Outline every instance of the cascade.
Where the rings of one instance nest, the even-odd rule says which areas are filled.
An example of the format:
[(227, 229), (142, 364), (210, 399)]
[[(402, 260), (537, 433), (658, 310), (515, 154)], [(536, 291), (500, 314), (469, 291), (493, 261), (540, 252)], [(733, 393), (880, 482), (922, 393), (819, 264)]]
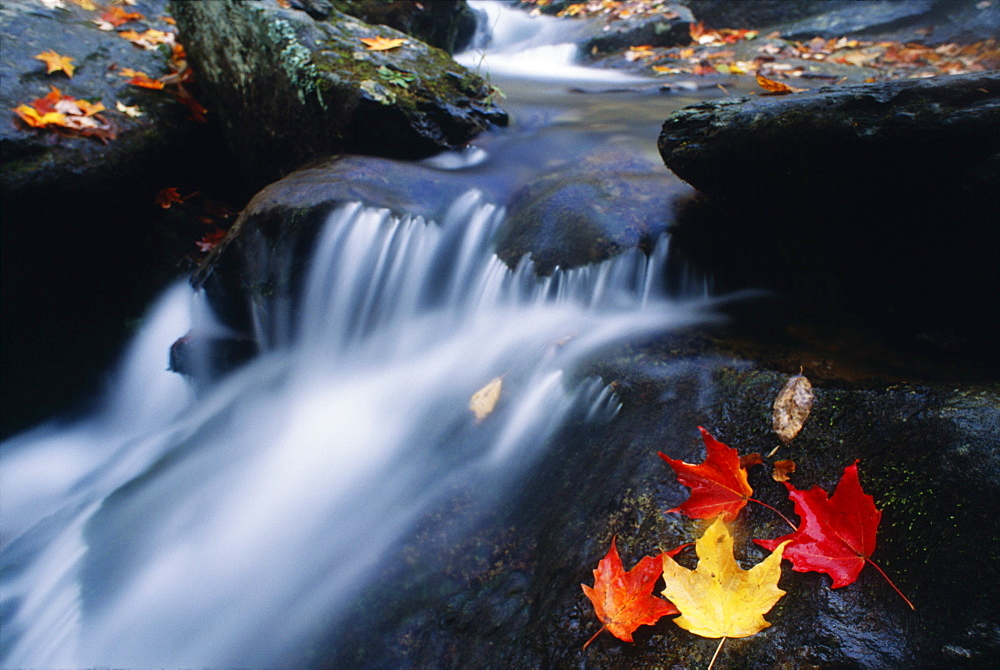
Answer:
[[(390, 213), (359, 202), (343, 204), (329, 215), (297, 295), (274, 294), (258, 304), (253, 318), (263, 354), (198, 395), (165, 368), (170, 343), (189, 329), (212, 320), (202, 297), (183, 284), (170, 288), (155, 306), (97, 408), (83, 419), (45, 425), (11, 439), (0, 450), (4, 508), (0, 523), (0, 662), (4, 667), (163, 666), (174, 667), (283, 666), (300, 647), (335, 632), (351, 603), (431, 511), (456, 494), (476, 499), (455, 526), (471, 530), (491, 506), (500, 505), (568, 423), (613, 421), (619, 402), (607, 381), (581, 374), (582, 366), (612, 344), (706, 319), (703, 287), (680, 297), (667, 290), (667, 237), (648, 254), (633, 249), (599, 264), (536, 276), (529, 256), (511, 270), (494, 255), (493, 239), (504, 218), (504, 208), (473, 189), (450, 204), (439, 222)], [(479, 421), (468, 409), (472, 394), (497, 377), (504, 382), (493, 413)], [(272, 251), (268, 263), (279, 265), (289, 260)]]

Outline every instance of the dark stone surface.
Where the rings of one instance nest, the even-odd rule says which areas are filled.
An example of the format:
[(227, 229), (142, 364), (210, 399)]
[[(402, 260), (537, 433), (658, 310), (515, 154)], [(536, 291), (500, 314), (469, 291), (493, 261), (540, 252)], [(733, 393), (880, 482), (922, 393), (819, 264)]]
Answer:
[(634, 156), (622, 150), (612, 148), (599, 150), (580, 158), (575, 164), (554, 170), (525, 186), (512, 197), (506, 218), (497, 236), (497, 254), (508, 266), (515, 267), (523, 255), (531, 253), (537, 273), (550, 274), (555, 267), (570, 268), (607, 259), (625, 249), (635, 247), (649, 249), (674, 220), (674, 204), (681, 198), (691, 194), (690, 188), (669, 174), (658, 174), (652, 162)]
[(906, 338), (982, 348), (981, 365), (996, 365), (995, 342), (1000, 329), (1000, 179), (1000, 75), (995, 72), (876, 84), (822, 88), (809, 93), (704, 103), (679, 111), (665, 121), (658, 145), (666, 165), (708, 197), (717, 209), (701, 207), (699, 216), (682, 216), (675, 238), (693, 258), (714, 273), (723, 288), (762, 286), (800, 297), (802, 307), (836, 316), (865, 318)]
[(368, 23), (385, 25), (413, 36), (428, 44), (452, 53), (459, 52), (468, 46), (474, 35), (476, 27), (476, 15), (464, 0), (435, 0), (431, 2), (421, 2), (417, 0), (397, 0), (391, 3), (378, 0), (322, 0), (338, 10)]
[(459, 146), (492, 124), (505, 124), (507, 116), (491, 101), (491, 91), (482, 79), (459, 66), (444, 52), (411, 39), (401, 47), (387, 51), (368, 51), (359, 39), (372, 37), (407, 38), (405, 34), (383, 26), (374, 27), (331, 9), (327, 20), (316, 20), (304, 10), (282, 9), (272, 0), (237, 2), (222, 0), (209, 3), (172, 3), (193, 66), (202, 82), (206, 104), (216, 111), (213, 117), (228, 146), (235, 168), (255, 184), (264, 184), (316, 158), (343, 151), (412, 159)]
[[(2, 242), (2, 432), (6, 435), (82, 399), (112, 362), (134, 323), (168, 278), (179, 273), (173, 246), (177, 232), (153, 200), (159, 190), (172, 185), (190, 192), (205, 185), (204, 154), (213, 151), (205, 126), (189, 120), (189, 111), (168, 92), (143, 89), (128, 85), (117, 69), (132, 68), (156, 77), (168, 74), (169, 49), (143, 50), (113, 33), (99, 30), (92, 20), (100, 14), (67, 2), (65, 9), (50, 10), (34, 0), (6, 0), (0, 8), (0, 106), (6, 118), (0, 125), (0, 187)], [(49, 129), (26, 129), (10, 110), (46, 95), (52, 86), (77, 99), (103, 103), (107, 111), (100, 114), (116, 127), (116, 138), (105, 143), (95, 138), (61, 135)], [(141, 0), (130, 9), (151, 18), (127, 27), (164, 29), (165, 0)], [(72, 79), (60, 72), (46, 75), (46, 66), (32, 56), (51, 49), (73, 58), (76, 70)], [(116, 110), (116, 102), (139, 106), (144, 115), (134, 119)]]
[[(622, 348), (590, 370), (616, 382), (625, 408), (610, 426), (571, 428), (530, 475), (528, 484), (472, 536), (455, 542), (448, 531), (457, 513), (475, 505), (475, 492), (465, 492), (443, 507), (402, 550), (406, 566), (385, 565), (383, 581), (364, 595), (346, 629), (326, 650), (310, 648), (309, 667), (422, 667), (681, 668), (706, 667), (718, 643), (686, 632), (666, 619), (637, 631), (632, 645), (602, 633), (585, 652), (580, 647), (601, 627), (579, 585), (593, 582), (592, 572), (615, 536), (625, 566), (699, 536), (705, 524), (665, 511), (680, 504), (689, 494), (655, 452), (696, 463), (705, 457), (696, 427), (701, 424), (742, 454), (769, 451), (780, 443), (771, 431), (771, 403), (792, 370), (780, 372), (706, 347), (696, 354), (698, 338), (684, 335), (652, 345)], [(864, 567), (857, 582), (832, 591), (827, 575), (793, 572), (785, 561), (779, 587), (788, 593), (765, 617), (772, 626), (752, 637), (726, 641), (720, 660), (722, 667), (923, 668), (987, 668), (1000, 650), (1000, 623), (995, 606), (998, 541), (985, 500), (996, 499), (1000, 468), (993, 442), (1000, 423), (997, 388), (891, 384), (870, 379), (860, 385), (831, 380), (816, 385), (816, 405), (802, 433), (774, 457), (798, 462), (792, 481), (800, 490), (817, 484), (831, 494), (844, 469), (858, 458), (861, 483), (883, 514), (873, 558), (917, 606), (913, 612), (872, 566)], [(772, 511), (750, 503), (735, 524), (737, 558), (747, 568), (766, 555), (750, 539), (777, 537), (788, 529)], [(771, 480), (768, 466), (749, 471), (754, 496), (795, 518), (783, 487)]]
[(581, 45), (581, 50), (589, 55), (626, 50), (633, 46), (642, 45), (649, 45), (657, 47), (669, 47), (690, 44), (690, 25), (694, 20), (694, 16), (687, 8), (680, 5), (663, 5), (662, 13), (638, 16), (627, 19), (614, 19), (602, 23), (598, 31)]

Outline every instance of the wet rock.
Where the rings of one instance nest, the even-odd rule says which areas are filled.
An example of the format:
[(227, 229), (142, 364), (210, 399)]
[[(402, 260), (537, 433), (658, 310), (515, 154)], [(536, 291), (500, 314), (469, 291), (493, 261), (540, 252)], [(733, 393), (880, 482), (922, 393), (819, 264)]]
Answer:
[[(526, 486), (469, 538), (448, 543), (447, 509), (406, 546), (407, 580), (392, 578), (367, 593), (344, 632), (310, 658), (313, 666), (388, 667), (392, 666), (641, 668), (706, 666), (718, 643), (683, 631), (667, 619), (637, 630), (633, 645), (603, 633), (584, 651), (581, 646), (601, 627), (579, 585), (593, 583), (592, 571), (615, 535), (625, 566), (699, 536), (705, 524), (665, 511), (679, 505), (689, 494), (655, 452), (698, 463), (705, 455), (696, 427), (701, 424), (742, 454), (767, 452), (780, 443), (771, 429), (770, 404), (793, 369), (780, 371), (704, 349), (687, 333), (650, 345), (620, 348), (589, 370), (617, 383), (624, 408), (611, 425), (572, 428), (555, 440), (553, 450), (536, 466)], [(721, 658), (725, 666), (758, 669), (780, 667), (987, 667), (1000, 649), (995, 556), (998, 546), (985, 500), (996, 499), (1000, 466), (992, 444), (1000, 417), (1000, 396), (993, 387), (892, 384), (870, 378), (861, 384), (830, 380), (816, 386), (816, 408), (799, 437), (776, 454), (799, 463), (791, 482), (800, 490), (818, 484), (831, 494), (845, 467), (858, 460), (861, 483), (883, 514), (873, 558), (917, 606), (913, 612), (872, 566), (866, 566), (855, 583), (832, 591), (827, 575), (794, 572), (785, 561), (779, 587), (788, 593), (765, 618), (773, 625), (755, 636), (725, 642)], [(775, 513), (751, 502), (736, 521), (737, 559), (747, 568), (765, 555), (750, 539), (776, 537), (789, 531)], [(784, 487), (771, 479), (768, 467), (754, 467), (748, 472), (755, 496), (795, 519)], [(474, 491), (451, 504), (467, 506)]]
[(426, 43), (452, 53), (460, 52), (470, 44), (476, 29), (476, 14), (464, 0), (436, 0), (427, 4), (414, 0), (404, 0), (387, 3), (376, 0), (322, 0), (341, 12), (358, 18), (367, 23), (385, 25), (409, 34)]
[[(167, 91), (148, 90), (129, 85), (119, 72), (128, 67), (156, 78), (170, 73), (170, 47), (148, 50), (136, 46), (112, 31), (103, 31), (93, 22), (101, 13), (70, 3), (51, 10), (35, 0), (10, 0), (0, 6), (0, 36), (4, 52), (0, 64), (0, 108), (5, 116), (0, 126), (0, 192), (2, 225), (3, 401), (3, 434), (41, 418), (80, 396), (110, 364), (128, 332), (127, 321), (138, 318), (167, 278), (178, 272), (172, 251), (176, 231), (165, 224), (163, 210), (152, 202), (157, 192), (168, 186), (203, 188), (208, 170), (202, 155), (214, 152), (205, 126), (191, 120), (189, 110)], [(113, 130), (109, 141), (60, 133), (50, 128), (29, 129), (10, 110), (47, 95), (53, 86), (65, 95), (105, 105), (101, 115)], [(165, 0), (142, 0), (128, 9), (149, 18), (125, 28), (169, 30)], [(72, 78), (59, 71), (47, 76), (46, 65), (33, 56), (48, 49), (73, 58), (76, 69)], [(143, 116), (130, 116), (117, 110), (117, 103), (138, 107)]]
[(582, 51), (589, 54), (606, 53), (626, 50), (633, 46), (646, 45), (657, 47), (669, 47), (690, 44), (690, 25), (694, 20), (693, 14), (683, 5), (662, 5), (657, 7), (655, 12), (625, 19), (613, 18), (600, 24), (595, 35), (584, 42), (581, 46)]
[[(222, 242), (215, 247), (192, 278), (193, 285), (205, 288), (209, 299), (223, 322), (242, 338), (250, 338), (252, 331), (250, 320), (251, 305), (276, 295), (294, 294), (313, 248), (313, 243), (328, 215), (337, 205), (349, 202), (363, 202), (374, 208), (384, 208), (399, 216), (408, 215), (439, 221), (446, 206), (468, 190), (469, 184), (456, 171), (440, 170), (417, 163), (365, 156), (337, 156), (305, 167), (266, 187), (249, 202)], [(265, 248), (284, 251), (281, 263), (266, 266), (260, 262)]]
[[(272, 0), (239, 3), (228, 1), (172, 4), (194, 68), (202, 83), (206, 105), (215, 111), (213, 117), (227, 143), (235, 166), (253, 182), (261, 185), (316, 158), (342, 151), (406, 158), (421, 157), (461, 145), (489, 126), (506, 122), (506, 114), (493, 104), (490, 88), (478, 77), (457, 64), (445, 53), (385, 26), (372, 26), (331, 9), (328, 18), (319, 21), (304, 10), (283, 9)], [(388, 50), (368, 50), (360, 39), (376, 37), (408, 40), (401, 46)]]
[(678, 225), (677, 240), (695, 259), (715, 271), (721, 287), (764, 286), (801, 298), (802, 307), (843, 317), (869, 319), (907, 339), (982, 347), (988, 365), (996, 362), (988, 344), (1000, 334), (1000, 203), (994, 195), (1000, 190), (1000, 79), (995, 72), (876, 84), (822, 88), (809, 93), (704, 103), (679, 111), (666, 120), (657, 145), (668, 167), (704, 194), (720, 209)]
[(614, 148), (595, 151), (572, 164), (554, 169), (514, 194), (506, 218), (497, 236), (497, 254), (510, 266), (514, 268), (524, 255), (530, 253), (538, 273), (549, 274), (555, 267), (570, 268), (606, 259), (627, 248), (649, 248), (673, 221), (673, 205), (680, 198), (691, 193), (688, 187), (671, 176), (657, 173), (650, 162)]

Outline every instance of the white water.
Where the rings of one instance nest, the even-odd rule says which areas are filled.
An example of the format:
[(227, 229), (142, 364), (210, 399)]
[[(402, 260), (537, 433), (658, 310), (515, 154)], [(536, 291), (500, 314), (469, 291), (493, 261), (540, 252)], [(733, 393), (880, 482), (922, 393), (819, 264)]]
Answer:
[[(0, 664), (4, 667), (162, 667), (291, 666), (310, 642), (332, 634), (355, 596), (384, 562), (396, 561), (399, 546), (434, 505), (461, 491), (481, 503), (456, 524), (472, 529), (483, 510), (502, 502), (550, 445), (551, 439), (570, 420), (611, 421), (618, 402), (603, 380), (580, 377), (579, 368), (610, 344), (704, 319), (697, 305), (669, 299), (663, 290), (667, 239), (647, 257), (636, 250), (601, 264), (536, 279), (528, 260), (512, 272), (493, 255), (492, 240), (504, 211), (473, 190), (455, 201), (440, 222), (426, 222), (351, 203), (333, 212), (316, 246), (297, 310), (290, 295), (272, 295), (256, 304), (257, 335), (266, 353), (196, 398), (179, 376), (166, 371), (168, 348), (188, 328), (211, 328), (202, 297), (182, 285), (171, 288), (156, 305), (114, 379), (99, 410), (74, 424), (49, 424), (7, 441), (0, 449)], [(478, 423), (467, 407), (472, 393), (499, 375), (505, 386), (495, 412)], [(259, 261), (279, 268), (290, 259), (261, 250)]]

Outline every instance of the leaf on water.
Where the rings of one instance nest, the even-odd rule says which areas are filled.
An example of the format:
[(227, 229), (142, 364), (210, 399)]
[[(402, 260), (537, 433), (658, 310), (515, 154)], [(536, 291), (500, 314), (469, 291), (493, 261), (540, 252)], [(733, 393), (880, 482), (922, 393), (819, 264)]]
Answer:
[(799, 374), (791, 377), (786, 383), (775, 399), (773, 406), (773, 429), (783, 444), (788, 445), (801, 431), (813, 407), (814, 397), (811, 384), (807, 378), (801, 374), (801, 369)]
[(478, 423), (485, 419), (495, 408), (501, 395), (503, 379), (502, 376), (495, 378), (483, 387), (474, 393), (470, 399), (469, 408), (475, 416)]
[(776, 461), (773, 466), (772, 478), (776, 481), (781, 482), (788, 482), (791, 474), (795, 472), (796, 468), (796, 463), (791, 460), (782, 460), (780, 461)]
[(706, 458), (702, 464), (696, 465), (672, 459), (659, 451), (659, 455), (673, 469), (680, 483), (691, 488), (691, 495), (684, 503), (668, 512), (679, 512), (693, 518), (712, 518), (721, 514), (726, 520), (732, 520), (746, 504), (753, 491), (748, 482), (746, 470), (741, 465), (738, 451), (718, 441), (703, 428), (699, 427), (706, 449)]
[(381, 36), (377, 36), (373, 38), (358, 38), (365, 44), (367, 49), (371, 51), (385, 51), (394, 49), (399, 47), (406, 43), (408, 39), (402, 38), (388, 38)]
[(682, 615), (673, 620), (677, 625), (695, 634), (710, 638), (751, 636), (771, 625), (763, 617), (785, 593), (776, 586), (781, 573), (780, 562), (787, 541), (777, 543), (772, 554), (746, 572), (736, 563), (733, 553), (733, 538), (720, 515), (696, 542), (695, 546), (699, 561), (696, 569), (692, 571), (678, 564), (668, 556), (663, 556), (663, 575), (666, 586), (661, 593), (676, 606)]
[(49, 50), (35, 55), (34, 58), (44, 62), (47, 67), (47, 75), (60, 71), (64, 72), (68, 77), (72, 78), (76, 66), (72, 65), (73, 58), (59, 54), (53, 50)]
[[(662, 557), (644, 556), (633, 569), (625, 572), (613, 538), (608, 552), (594, 571), (594, 587), (581, 584), (584, 593), (592, 602), (595, 613), (604, 626), (584, 645), (584, 649), (605, 629), (619, 639), (628, 642), (633, 642), (632, 633), (641, 625), (653, 625), (664, 616), (678, 613), (677, 608), (671, 603), (652, 595), (652, 591), (661, 574)], [(686, 545), (671, 552), (676, 553)]]

